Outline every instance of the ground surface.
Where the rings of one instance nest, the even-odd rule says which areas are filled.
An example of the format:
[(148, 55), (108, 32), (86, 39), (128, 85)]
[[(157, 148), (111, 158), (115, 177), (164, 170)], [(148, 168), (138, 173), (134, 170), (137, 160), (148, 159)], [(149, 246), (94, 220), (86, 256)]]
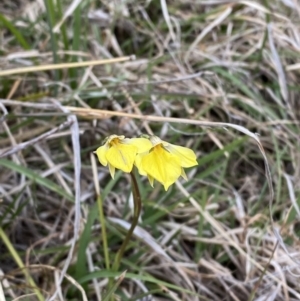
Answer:
[[(299, 274), (299, 186), (300, 144), (299, 140), (300, 24), (300, 4), (298, 0), (272, 1), (190, 1), (184, 0), (162, 1), (52, 1), (5, 1), (0, 3), (0, 195), (0, 300), (44, 300), (53, 296), (52, 300), (174, 300), (179, 301), (220, 300), (300, 300)], [(137, 176), (143, 203), (142, 213), (139, 224), (122, 260), (119, 272), (112, 272), (111, 265), (133, 218), (130, 175), (118, 171), (113, 181), (106, 167), (102, 167), (93, 153), (107, 135), (115, 134), (133, 137), (152, 133), (171, 143), (189, 147), (197, 153), (198, 167), (186, 170), (188, 181), (181, 181), (166, 192), (158, 182), (152, 188), (145, 177)], [(106, 227), (103, 238), (103, 219), (98, 215), (99, 191), (102, 197)], [(53, 64), (65, 64), (54, 71)], [(108, 279), (114, 280), (109, 291)]]

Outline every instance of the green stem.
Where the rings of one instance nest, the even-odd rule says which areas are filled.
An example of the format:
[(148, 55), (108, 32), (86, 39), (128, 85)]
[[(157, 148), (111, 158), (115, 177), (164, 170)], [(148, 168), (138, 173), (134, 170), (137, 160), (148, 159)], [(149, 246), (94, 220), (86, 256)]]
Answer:
[[(130, 174), (131, 176), (134, 205), (134, 211), (132, 223), (130, 228), (127, 233), (125, 238), (120, 248), (117, 253), (112, 267), (112, 271), (116, 272), (119, 268), (121, 260), (128, 244), (131, 238), (135, 228), (138, 223), (139, 218), (141, 210), (141, 198), (137, 182), (133, 170)], [(111, 288), (113, 281), (111, 277), (109, 283), (109, 288)], [(114, 300), (113, 297), (112, 300)]]
[[(53, 0), (44, 0), (46, 8), (47, 20), (49, 25), (50, 37), (51, 45), (53, 56), (53, 60), (54, 64), (58, 64), (57, 46), (56, 35), (53, 31), (53, 28), (56, 21), (55, 22), (56, 11), (55, 13), (55, 8)], [(56, 82), (58, 82), (60, 78), (59, 77), (60, 71), (55, 69), (54, 74), (54, 78)], [(57, 85), (55, 85), (54, 89), (54, 93), (56, 96), (58, 92), (58, 88)]]
[(133, 172), (130, 173), (131, 176), (134, 204), (134, 211), (132, 223), (130, 228), (126, 235), (126, 236), (120, 248), (117, 253), (112, 267), (112, 271), (118, 271), (121, 259), (123, 256), (125, 250), (130, 240), (134, 230), (138, 222), (141, 209), (141, 199), (140, 194), (136, 180), (136, 179)]
[(101, 224), (101, 228), (102, 240), (104, 251), (104, 255), (106, 267), (107, 270), (109, 270), (110, 266), (109, 254), (108, 249), (108, 245), (107, 240), (105, 218), (104, 219), (103, 203), (102, 198), (99, 194), (97, 197), (97, 201), (99, 214), (99, 219)]
[(39, 301), (43, 301), (45, 300), (41, 293), (40, 292), (32, 277), (30, 275), (26, 267), (22, 261), (22, 260), (14, 247), (6, 234), (0, 226), (0, 236), (2, 240), (18, 266), (23, 272), (29, 284), (33, 289), (37, 296), (39, 300)]

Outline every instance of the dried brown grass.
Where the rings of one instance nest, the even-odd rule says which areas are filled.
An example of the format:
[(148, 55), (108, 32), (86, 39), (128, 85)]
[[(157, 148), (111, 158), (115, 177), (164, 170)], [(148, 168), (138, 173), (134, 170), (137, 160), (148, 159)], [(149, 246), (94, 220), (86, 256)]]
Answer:
[[(190, 1), (101, 1), (101, 7), (94, 1), (88, 9), (76, 2), (63, 3), (64, 20), (57, 18), (52, 30), (67, 29), (69, 49), (65, 49), (62, 37), (58, 34), (56, 51), (51, 48), (51, 37), (43, 1), (24, 1), (17, 4), (6, 2), (0, 3), (0, 11), (31, 42), (31, 50), (24, 51), (13, 34), (6, 27), (0, 28), (1, 42), (0, 75), (12, 69), (0, 82), (1, 125), (0, 156), (8, 160), (0, 159), (0, 215), (1, 225), (22, 258), (45, 298), (57, 291), (56, 300), (100, 300), (105, 291), (109, 275), (105, 273), (98, 219), (89, 225), (96, 197), (95, 183), (99, 183), (105, 202), (105, 211), (109, 227), (108, 240), (111, 255), (115, 253), (130, 222), (130, 188), (128, 175), (120, 174), (113, 183), (106, 169), (96, 164), (89, 156), (106, 136), (112, 133), (137, 136), (143, 133), (154, 133), (163, 139), (193, 148), (199, 157), (199, 167), (188, 172), (189, 184), (178, 183), (167, 195), (157, 184), (152, 191), (144, 179), (140, 181), (144, 203), (142, 219), (122, 266), (127, 272), (116, 293), (120, 300), (257, 300), (300, 300), (298, 251), (299, 189), (299, 64), (297, 60), (300, 47), (299, 6), (298, 1), (203, 1), (199, 4)], [(0, 300), (34, 300), (33, 291), (4, 245), (0, 242)], [(245, 135), (223, 124), (231, 124), (249, 134), (257, 133), (269, 164), (275, 194), (269, 211), (270, 202), (263, 158), (254, 139), (241, 139)], [(137, 59), (123, 63), (78, 68), (87, 61), (109, 59), (134, 54)], [(56, 72), (37, 69), (53, 63), (54, 51), (60, 63), (78, 62), (75, 74), (66, 69)], [(75, 33), (75, 3), (82, 14), (82, 28)], [(86, 275), (76, 269), (80, 259), (86, 267)], [(71, 42), (78, 34), (83, 44), (75, 47)], [(84, 256), (79, 252), (86, 236), (87, 240)], [(85, 283), (82, 279), (90, 273), (95, 276)], [(28, 66), (35, 72), (20, 74)]]

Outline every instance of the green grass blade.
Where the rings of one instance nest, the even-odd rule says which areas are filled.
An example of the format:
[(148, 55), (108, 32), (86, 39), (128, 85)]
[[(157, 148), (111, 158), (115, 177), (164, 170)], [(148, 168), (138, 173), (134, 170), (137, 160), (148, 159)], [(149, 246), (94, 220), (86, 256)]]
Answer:
[[(57, 53), (57, 45), (56, 36), (53, 31), (53, 28), (55, 24), (56, 19), (55, 16), (55, 8), (53, 3), (52, 0), (45, 0), (46, 11), (48, 24), (49, 25), (49, 29), (51, 40), (51, 45), (53, 56), (53, 61), (55, 64), (59, 62), (58, 56)], [(59, 70), (55, 70), (54, 73), (55, 82), (59, 80)], [(57, 94), (57, 88), (55, 85), (55, 94)]]
[(94, 204), (89, 213), (87, 221), (83, 232), (79, 240), (79, 245), (77, 258), (76, 269), (75, 279), (79, 279), (88, 274), (86, 252), (87, 247), (91, 240), (92, 236), (92, 227), (98, 215), (97, 204)]
[(5, 17), (5, 16), (0, 13), (0, 24), (2, 23), (14, 36), (18, 42), (23, 48), (27, 50), (31, 49), (30, 45), (27, 43), (25, 39), (15, 26), (8, 20)]
[[(199, 295), (199, 294), (187, 289), (178, 286), (158, 279), (149, 275), (136, 274), (130, 273), (126, 273), (125, 278), (128, 279), (134, 279), (151, 283), (156, 284), (160, 286), (164, 286), (174, 290), (187, 293), (191, 295), (198, 296), (203, 298), (203, 296)], [(105, 270), (100, 270), (102, 271), (96, 271), (91, 273), (80, 279), (79, 278), (79, 283), (82, 283), (81, 284), (96, 278), (112, 278), (121, 276), (120, 272), (113, 272)], [(200, 299), (203, 300), (207, 300), (205, 299)]]
[(3, 166), (11, 170), (13, 170), (19, 173), (24, 175), (29, 179), (45, 187), (54, 192), (55, 192), (62, 197), (72, 202), (74, 202), (74, 198), (63, 190), (61, 187), (54, 183), (50, 180), (46, 178), (41, 177), (40, 175), (25, 167), (17, 164), (11, 161), (4, 159), (0, 159), (0, 166)]
[(103, 301), (107, 301), (112, 297), (114, 293), (117, 289), (123, 280), (126, 274), (126, 271), (122, 273), (117, 280), (113, 285), (112, 287), (105, 296), (104, 295)]

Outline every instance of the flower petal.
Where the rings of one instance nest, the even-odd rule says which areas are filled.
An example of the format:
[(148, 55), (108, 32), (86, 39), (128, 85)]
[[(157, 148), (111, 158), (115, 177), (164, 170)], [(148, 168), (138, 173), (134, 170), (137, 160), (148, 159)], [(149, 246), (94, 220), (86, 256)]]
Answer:
[(186, 174), (183, 168), (181, 166), (181, 177), (185, 179), (187, 182), (188, 179)]
[(114, 179), (115, 173), (115, 167), (110, 164), (108, 164), (110, 173), (112, 178), (113, 179)]
[(134, 145), (138, 148), (138, 153), (142, 153), (147, 152), (152, 148), (152, 144), (149, 139), (143, 138), (134, 138), (130, 139), (127, 140), (131, 140), (127, 143)]
[(137, 152), (137, 147), (133, 145), (130, 145), (119, 143), (118, 144), (111, 146), (109, 150), (106, 153), (106, 158), (107, 160), (112, 166), (125, 172), (131, 172), (133, 165)]
[(171, 144), (167, 145), (169, 146), (164, 146), (169, 152), (173, 154), (177, 157), (179, 158), (181, 167), (191, 167), (197, 165), (198, 165), (194, 151), (186, 147), (179, 146)]
[(147, 177), (148, 175), (148, 179), (149, 181), (151, 186), (153, 187), (154, 182), (154, 178), (152, 177), (148, 174)]
[(106, 157), (106, 153), (108, 150), (109, 149), (107, 143), (105, 144), (104, 145), (99, 147), (95, 152), (97, 155), (98, 159), (103, 166), (107, 166), (107, 162), (108, 164)]
[(177, 180), (181, 174), (180, 160), (174, 155), (169, 153), (158, 144), (150, 153), (142, 157), (141, 163), (142, 169), (146, 172), (148, 176), (150, 176), (158, 181), (164, 185), (165, 190)]
[(135, 160), (134, 164), (135, 164), (138, 169), (140, 175), (146, 176), (148, 174), (143, 170), (142, 165), (142, 160), (143, 156), (147, 154), (147, 153), (143, 154), (137, 154)]

